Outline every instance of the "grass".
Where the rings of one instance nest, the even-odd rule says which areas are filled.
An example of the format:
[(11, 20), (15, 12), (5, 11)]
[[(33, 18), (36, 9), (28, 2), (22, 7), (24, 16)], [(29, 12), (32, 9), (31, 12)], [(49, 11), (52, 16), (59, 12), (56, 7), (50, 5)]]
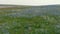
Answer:
[[(60, 16), (55, 16), (55, 15), (35, 16), (35, 17), (30, 17), (30, 18), (27, 18), (27, 17), (17, 17), (17, 16), (16, 17), (11, 17), (11, 16), (1, 16), (7, 13), (7, 12), (4, 12), (4, 11), (6, 11), (6, 10), (2, 10), (3, 12), (2, 12), (3, 14), (1, 14), (1, 12), (0, 13), (1, 15), (0, 15), (0, 34), (60, 34)], [(8, 14), (10, 13), (10, 12)], [(11, 13), (13, 13), (11, 12)], [(3, 12), (4, 12), (4, 13)]]

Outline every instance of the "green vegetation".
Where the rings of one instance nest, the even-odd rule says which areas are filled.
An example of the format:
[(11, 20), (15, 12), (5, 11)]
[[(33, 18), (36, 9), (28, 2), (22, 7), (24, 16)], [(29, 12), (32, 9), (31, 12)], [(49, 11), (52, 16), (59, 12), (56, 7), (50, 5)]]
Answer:
[[(59, 27), (60, 29), (59, 23), (60, 25), (59, 20), (60, 17), (59, 16), (55, 17), (57, 16), (47, 16), (49, 17), (45, 16), (38, 16), (29, 18), (23, 17), (17, 17), (13, 18), (15, 17), (3, 16), (5, 17), (0, 17), (1, 18), (0, 21), (0, 29), (1, 27), (0, 32), (2, 34), (6, 33), (13, 34), (60, 34)], [(48, 19), (47, 20), (47, 18), (48, 18)]]
[[(6, 15), (6, 14), (17, 13), (18, 12), (19, 13), (20, 11), (23, 11), (24, 9), (20, 9), (20, 10), (15, 12), (15, 11), (13, 12), (13, 11), (11, 11), (11, 9), (9, 9), (7, 10), (7, 9), (0, 9), (0, 34), (60, 34), (60, 16), (57, 15), (43, 15), (43, 16), (24, 17), (24, 16), (20, 16), (19, 17), (15, 15), (14, 16), (11, 16), (11, 15)], [(16, 10), (15, 8), (14, 10)], [(31, 16), (30, 14), (29, 16)], [(15, 16), (15, 17), (14, 17)]]

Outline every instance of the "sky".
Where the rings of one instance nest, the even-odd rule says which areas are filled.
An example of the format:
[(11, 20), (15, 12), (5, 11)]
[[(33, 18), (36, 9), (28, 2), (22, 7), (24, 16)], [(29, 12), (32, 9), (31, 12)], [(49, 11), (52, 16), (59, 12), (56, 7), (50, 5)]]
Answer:
[(60, 4), (60, 0), (0, 0), (0, 4), (6, 4), (17, 5), (31, 5), (35, 6), (42, 5), (51, 5), (56, 4)]

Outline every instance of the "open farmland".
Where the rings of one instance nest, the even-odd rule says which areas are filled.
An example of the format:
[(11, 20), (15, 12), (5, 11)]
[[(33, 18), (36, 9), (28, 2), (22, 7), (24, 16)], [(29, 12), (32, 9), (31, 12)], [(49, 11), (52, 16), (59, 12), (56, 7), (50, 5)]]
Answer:
[(60, 34), (60, 6), (56, 5), (58, 6), (52, 5), (54, 6), (34, 6), (30, 7), (32, 6), (28, 7), (24, 7), (22, 8), (23, 7), (18, 8), (20, 7), (10, 8), (0, 8), (0, 34)]

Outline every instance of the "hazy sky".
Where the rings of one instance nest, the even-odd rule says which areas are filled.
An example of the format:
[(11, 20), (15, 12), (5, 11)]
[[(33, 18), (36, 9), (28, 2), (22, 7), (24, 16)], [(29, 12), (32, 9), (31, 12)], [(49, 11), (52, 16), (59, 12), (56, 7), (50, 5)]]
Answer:
[(0, 0), (0, 4), (12, 4), (23, 5), (47, 5), (56, 4), (60, 4), (60, 0)]

